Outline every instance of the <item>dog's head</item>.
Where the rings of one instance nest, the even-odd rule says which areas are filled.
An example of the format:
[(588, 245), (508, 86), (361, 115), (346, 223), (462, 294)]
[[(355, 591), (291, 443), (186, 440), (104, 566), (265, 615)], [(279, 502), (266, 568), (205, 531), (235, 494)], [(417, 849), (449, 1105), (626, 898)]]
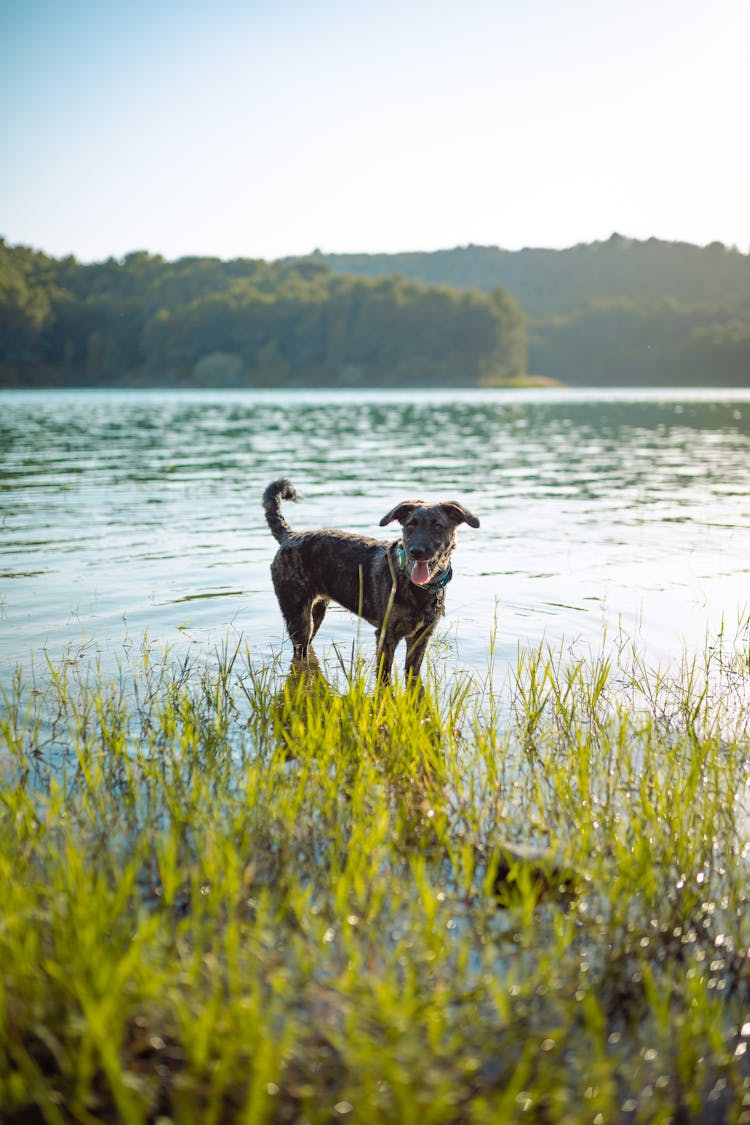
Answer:
[(480, 526), (479, 519), (464, 506), (456, 501), (451, 501), (430, 505), (418, 500), (407, 500), (398, 504), (379, 522), (382, 527), (396, 519), (402, 524), (404, 544), (411, 581), (421, 586), (448, 568), (451, 553), (455, 545), (455, 535), (458, 525), (464, 522), (475, 528)]

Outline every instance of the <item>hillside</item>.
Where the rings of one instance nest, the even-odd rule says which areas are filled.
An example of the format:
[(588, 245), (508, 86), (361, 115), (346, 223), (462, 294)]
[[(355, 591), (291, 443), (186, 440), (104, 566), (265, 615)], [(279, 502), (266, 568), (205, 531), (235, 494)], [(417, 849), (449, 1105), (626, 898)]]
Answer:
[(513, 296), (527, 315), (529, 371), (575, 384), (661, 384), (750, 385), (750, 257), (716, 243), (703, 247), (657, 240), (635, 241), (614, 234), (609, 240), (562, 250), (529, 249), (513, 252), (493, 247), (471, 246), (436, 252), (387, 255), (314, 255), (335, 270), (372, 277), (397, 274), (426, 283), (476, 287), (489, 291), (500, 285)]

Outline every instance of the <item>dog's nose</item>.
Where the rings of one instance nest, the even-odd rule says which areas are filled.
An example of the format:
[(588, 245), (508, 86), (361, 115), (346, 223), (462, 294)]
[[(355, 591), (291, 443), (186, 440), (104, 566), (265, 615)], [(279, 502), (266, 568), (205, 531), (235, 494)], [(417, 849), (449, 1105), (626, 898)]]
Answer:
[(410, 552), (411, 556), (415, 559), (423, 559), (427, 556), (427, 552), (424, 547), (418, 545), (414, 545), (410, 547)]

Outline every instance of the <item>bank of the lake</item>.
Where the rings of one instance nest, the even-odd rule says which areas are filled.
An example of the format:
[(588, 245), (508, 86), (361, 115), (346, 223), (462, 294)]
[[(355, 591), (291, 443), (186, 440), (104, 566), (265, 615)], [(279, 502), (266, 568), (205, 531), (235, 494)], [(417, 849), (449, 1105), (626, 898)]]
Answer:
[(747, 887), (750, 736), (748, 652), (716, 639), (699, 660), (665, 676), (629, 653), (570, 662), (544, 649), (525, 650), (515, 665), (509, 712), (488, 677), (430, 676), (426, 694), (376, 692), (353, 664), (332, 678), (284, 678), (238, 645), (203, 666), (136, 653), (115, 678), (74, 661), (51, 666), (46, 680), (17, 680), (0, 717), (0, 962), (0, 1103), (5, 1121), (237, 1122), (428, 1121), (436, 1125), (498, 1121), (742, 1123), (750, 1097), (748, 1001), (750, 922)]

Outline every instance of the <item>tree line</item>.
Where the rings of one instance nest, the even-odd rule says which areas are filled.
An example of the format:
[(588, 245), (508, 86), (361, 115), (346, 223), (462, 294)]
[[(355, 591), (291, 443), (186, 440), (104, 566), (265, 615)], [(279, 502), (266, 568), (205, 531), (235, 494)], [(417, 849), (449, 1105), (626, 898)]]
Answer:
[(269, 262), (244, 259), (185, 258), (171, 262), (141, 251), (96, 264), (82, 264), (72, 257), (60, 259), (0, 240), (0, 385), (219, 386), (240, 387), (474, 385), (519, 377), (526, 369), (525, 320), (516, 302), (499, 286), (489, 291), (429, 284), (399, 276), (369, 278), (339, 274), (319, 260)]
[(185, 258), (172, 262), (141, 251), (92, 265), (53, 257), (0, 240), (0, 385), (333, 386), (422, 386), (490, 384), (522, 378), (528, 372), (577, 385), (750, 385), (750, 257), (716, 243), (703, 247), (655, 240), (633, 241), (614, 234), (609, 240), (559, 251), (532, 249), (515, 252), (475, 246), (435, 252), (388, 255), (322, 255), (272, 262), (244, 259)]
[(394, 272), (429, 284), (472, 285), (488, 291), (500, 285), (518, 301), (527, 317), (529, 371), (575, 384), (604, 385), (663, 385), (667, 384), (750, 385), (750, 256), (716, 242), (704, 247), (652, 239), (640, 242), (614, 234), (610, 239), (563, 250), (529, 249), (513, 252), (491, 247), (472, 246), (428, 253), (376, 255), (314, 255), (337, 271), (373, 277)]

